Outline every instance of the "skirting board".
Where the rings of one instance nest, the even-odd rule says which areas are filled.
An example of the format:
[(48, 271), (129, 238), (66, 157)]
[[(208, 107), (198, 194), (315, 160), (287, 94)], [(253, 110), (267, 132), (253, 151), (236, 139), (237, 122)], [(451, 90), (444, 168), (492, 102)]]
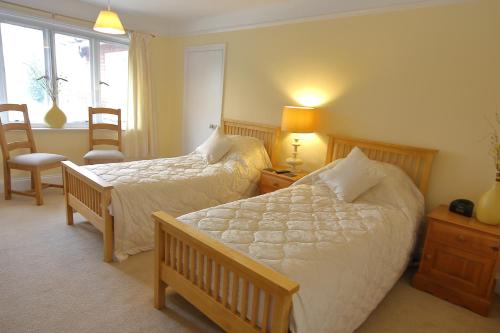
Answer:
[[(31, 179), (28, 177), (25, 177), (21, 178), (13, 178), (12, 181), (12, 187), (14, 190), (23, 191), (30, 189), (31, 185)], [(46, 175), (42, 176), (42, 182), (48, 183), (61, 184), (62, 184), (62, 175), (59, 175), (55, 174), (53, 175)], [(4, 193), (4, 185), (3, 181), (0, 181), (0, 193)]]

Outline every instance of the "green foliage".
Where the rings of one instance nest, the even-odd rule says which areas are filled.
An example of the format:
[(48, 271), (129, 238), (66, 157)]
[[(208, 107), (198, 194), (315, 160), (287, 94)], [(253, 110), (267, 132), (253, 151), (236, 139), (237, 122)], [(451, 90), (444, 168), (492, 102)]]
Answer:
[(30, 92), (34, 100), (41, 101), (44, 99), (44, 93), (54, 101), (57, 99), (58, 94), (61, 87), (61, 82), (69, 82), (63, 78), (56, 78), (56, 84), (54, 85), (49, 77), (40, 71), (37, 66), (27, 64), (30, 70), (30, 75), (31, 81), (30, 86)]
[(36, 67), (32, 65), (28, 65), (30, 68), (29, 77), (30, 79), (28, 87), (27, 87), (29, 95), (31, 96), (34, 101), (38, 102), (42, 102), (45, 100), (46, 96), (46, 92), (45, 88), (40, 85), (37, 81), (37, 79), (41, 76), (42, 76), (40, 71), (36, 69)]

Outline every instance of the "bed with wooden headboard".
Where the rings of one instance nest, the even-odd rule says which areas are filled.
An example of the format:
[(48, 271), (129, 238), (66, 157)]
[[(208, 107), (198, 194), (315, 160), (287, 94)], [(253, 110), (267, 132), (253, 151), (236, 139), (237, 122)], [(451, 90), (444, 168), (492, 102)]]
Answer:
[(360, 148), (370, 159), (393, 164), (399, 167), (412, 179), (415, 184), (424, 195), (426, 194), (434, 156), (437, 154), (437, 150), (400, 145), (360, 139), (335, 136), (330, 136), (328, 145), (326, 161), (327, 164), (333, 161), (341, 158), (345, 158), (354, 147)]
[[(264, 332), (283, 333), (288, 332), (292, 297), (299, 289), (299, 284), (289, 278), (212, 238), (199, 230), (180, 221), (163, 212), (157, 212), (152, 215), (155, 222), (155, 256), (154, 299), (155, 307), (161, 310), (165, 305), (165, 287), (170, 286), (227, 332)], [(425, 193), (427, 187), (435, 150), (364, 140), (331, 136), (328, 145), (326, 163), (346, 156), (356, 146), (362, 149), (369, 158), (399, 166), (407, 173), (421, 191)], [(249, 285), (254, 287), (250, 293)]]
[[(103, 233), (104, 245), (104, 261), (109, 262), (113, 260), (113, 243), (114, 239), (113, 226), (113, 217), (108, 208), (111, 203), (111, 194), (114, 186), (90, 171), (69, 161), (64, 161), (62, 167), (66, 206), (66, 217), (68, 225), (73, 225), (73, 215), (75, 211), (82, 215), (94, 226)], [(226, 134), (255, 137), (261, 140), (271, 160), (275, 161), (278, 153), (277, 149), (280, 132), (280, 128), (272, 126), (233, 120), (223, 120), (223, 126)]]

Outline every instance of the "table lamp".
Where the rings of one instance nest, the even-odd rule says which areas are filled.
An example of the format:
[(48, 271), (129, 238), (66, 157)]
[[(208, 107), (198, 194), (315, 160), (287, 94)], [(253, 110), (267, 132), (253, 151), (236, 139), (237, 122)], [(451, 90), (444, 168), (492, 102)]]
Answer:
[[(295, 134), (300, 133), (311, 133), (315, 131), (316, 126), (317, 110), (311, 107), (284, 106), (282, 114), (281, 130)], [(299, 137), (295, 135), (293, 138), (293, 151), (292, 156), (286, 159), (286, 163), (290, 165), (293, 172), (298, 172), (297, 166), (298, 167), (304, 162), (298, 157)]]

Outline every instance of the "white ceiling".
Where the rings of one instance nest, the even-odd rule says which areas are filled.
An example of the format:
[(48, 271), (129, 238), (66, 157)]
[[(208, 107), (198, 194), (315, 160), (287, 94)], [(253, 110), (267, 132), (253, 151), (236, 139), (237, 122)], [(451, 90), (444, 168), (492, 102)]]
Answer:
[[(316, 18), (397, 8), (442, 4), (468, 0), (141, 0), (111, 0), (111, 7), (119, 13), (126, 28), (151, 32), (161, 34), (191, 34), (226, 30), (304, 20)], [(12, 2), (71, 16), (89, 20), (94, 20), (100, 9), (107, 6), (107, 0), (9, 0)]]
[[(117, 9), (133, 12), (138, 12), (149, 15), (154, 15), (159, 17), (171, 19), (173, 18), (182, 20), (217, 15), (225, 14), (237, 11), (241, 11), (273, 4), (281, 3), (294, 2), (287, 0), (145, 0), (141, 1), (135, 0), (111, 0), (111, 6)], [(102, 6), (107, 6), (107, 0), (79, 0), (87, 3)]]

